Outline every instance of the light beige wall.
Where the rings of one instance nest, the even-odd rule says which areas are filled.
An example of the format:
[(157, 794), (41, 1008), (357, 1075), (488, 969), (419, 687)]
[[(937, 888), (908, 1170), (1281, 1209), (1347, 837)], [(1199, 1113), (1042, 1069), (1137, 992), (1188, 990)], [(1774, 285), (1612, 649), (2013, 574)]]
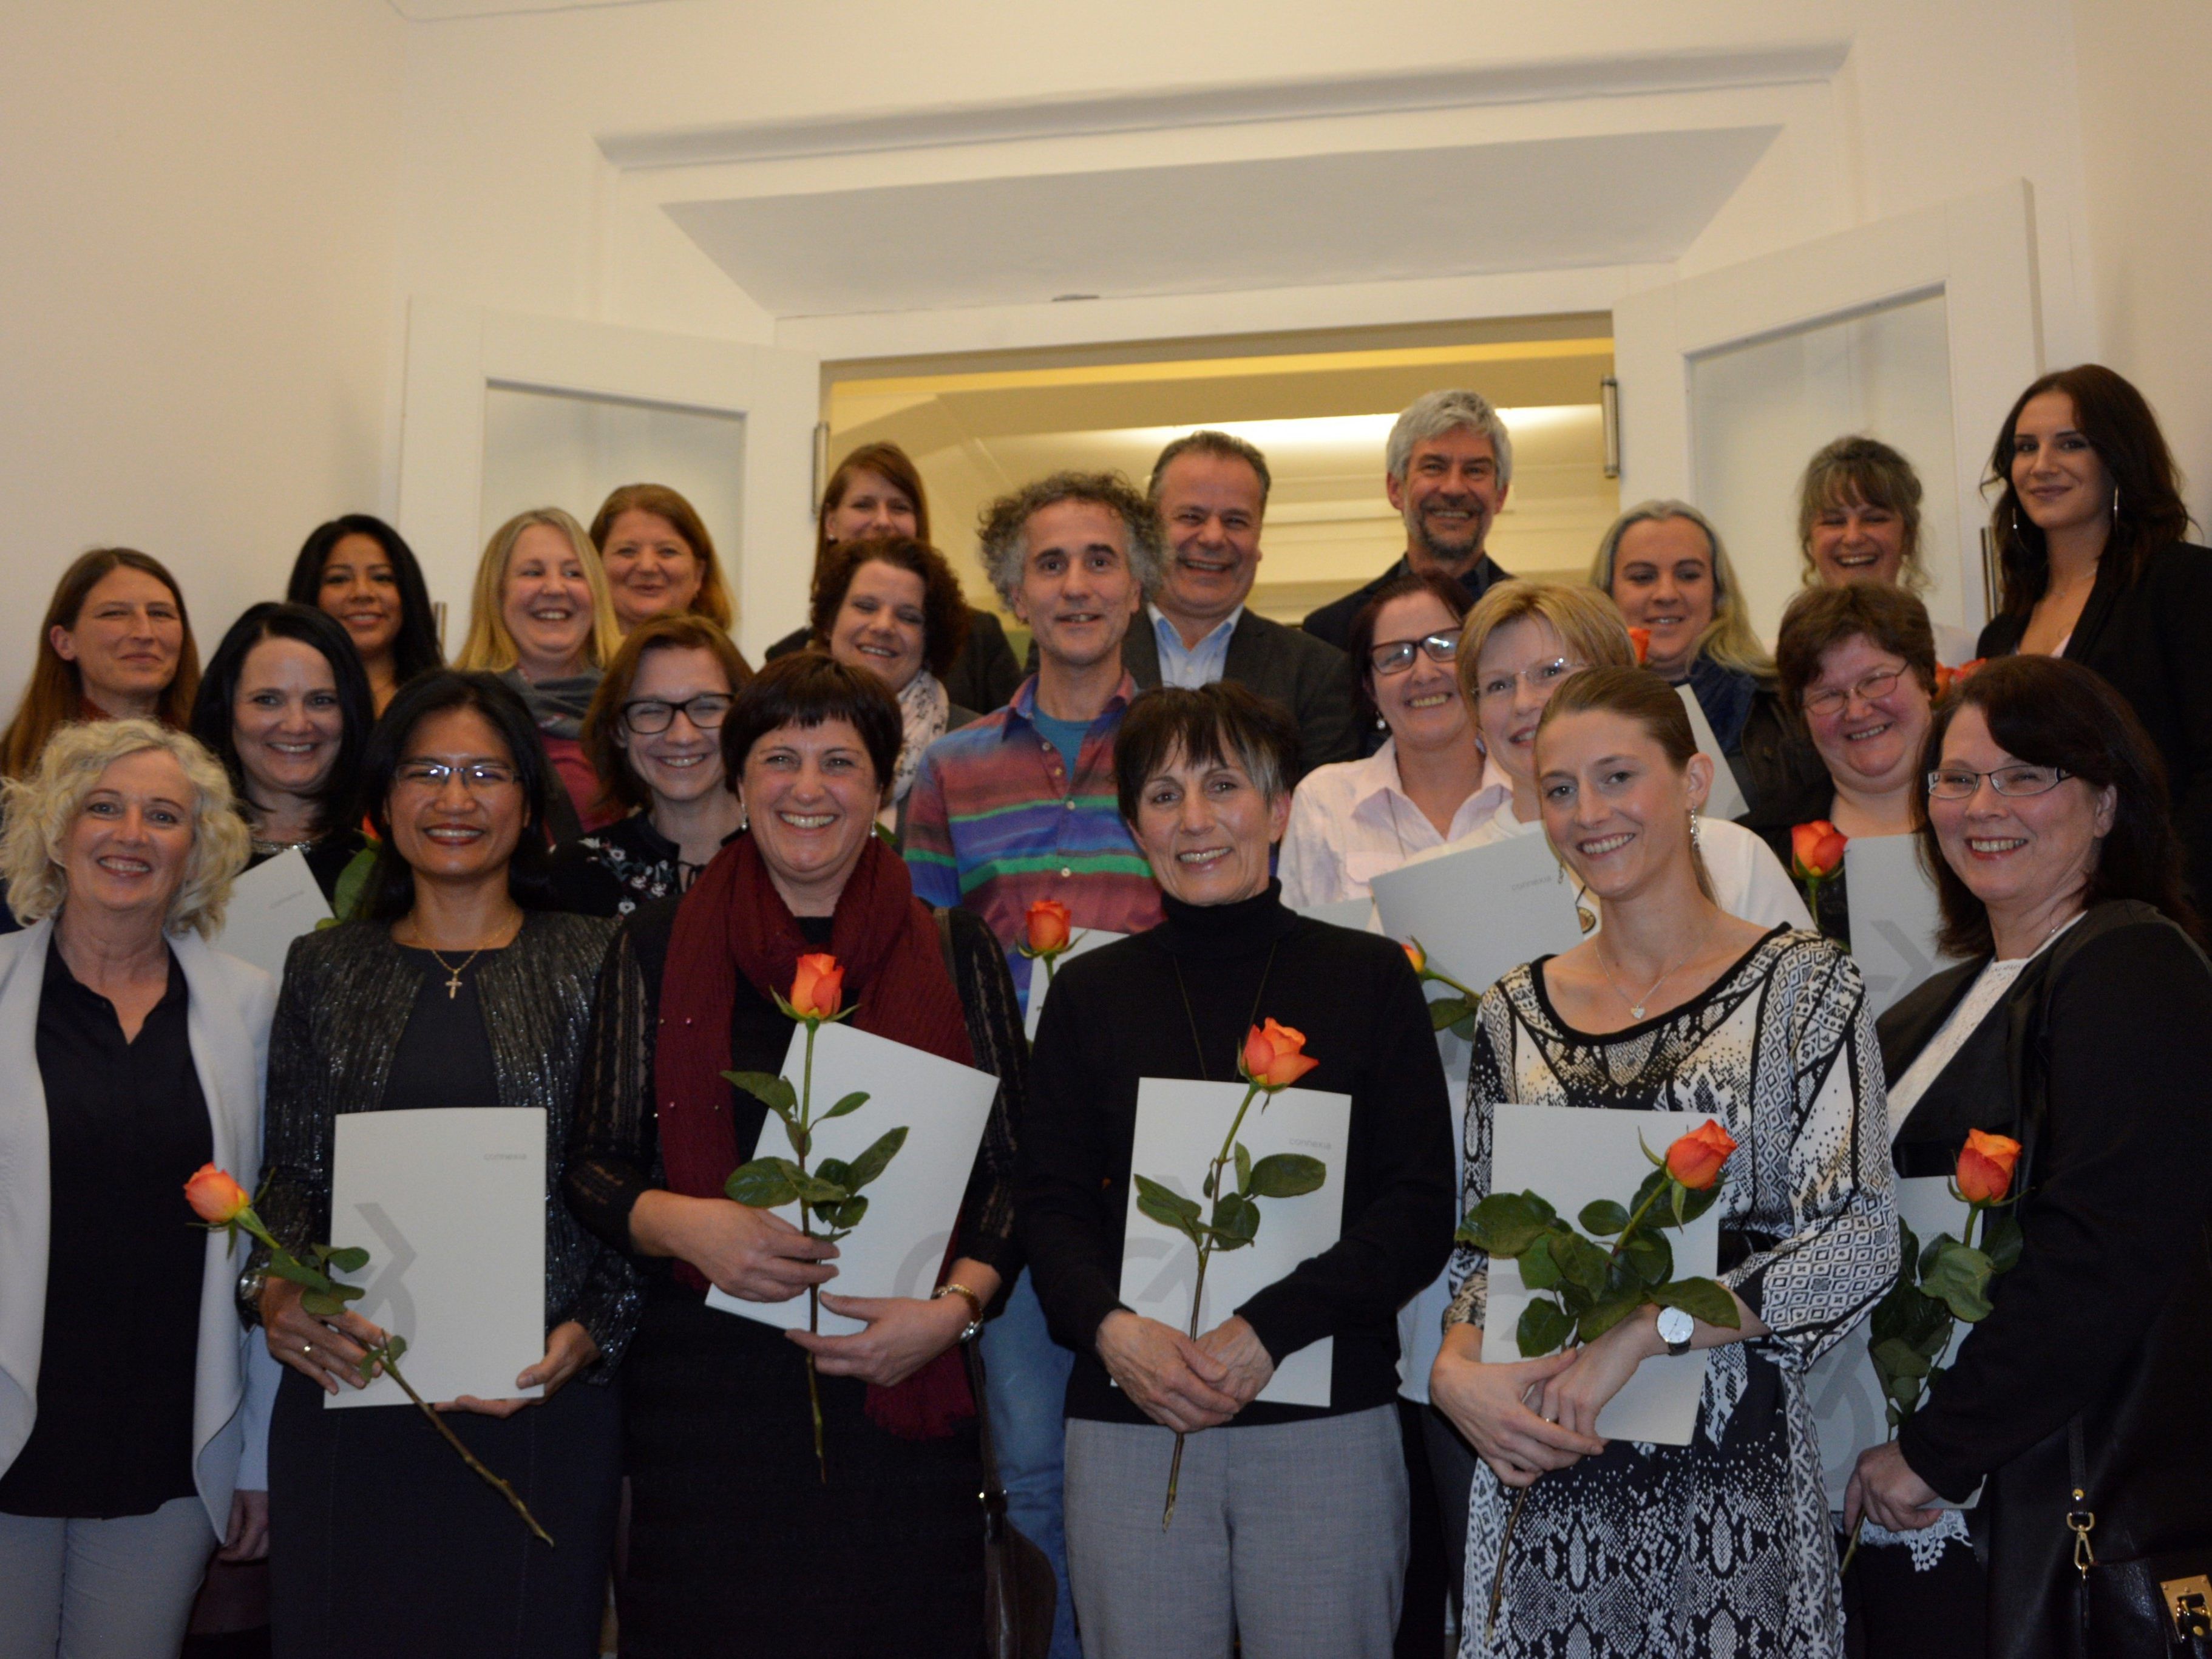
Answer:
[(2212, 63), (2212, 9), (2191, 0), (2075, 0), (2074, 46), (2078, 64), (2089, 249), (2101, 360), (2134, 381), (2151, 401), (2189, 480), (2189, 501), (2201, 525), (2212, 518), (2212, 308), (2206, 299), (2212, 272), (2212, 95), (2208, 95), (2204, 71)]
[(346, 508), (377, 510), (383, 495), (388, 386), (393, 386), (403, 24), (383, 0), (197, 0), (190, 6), (134, 0), (72, 0), (67, 5), (8, 5), (0, 59), (0, 556), (9, 576), (10, 616), (0, 632), (0, 712), (12, 708), (56, 574), (83, 548), (119, 542), (155, 554), (179, 575), (204, 655), (244, 605), (278, 592), (302, 535), (321, 519)]

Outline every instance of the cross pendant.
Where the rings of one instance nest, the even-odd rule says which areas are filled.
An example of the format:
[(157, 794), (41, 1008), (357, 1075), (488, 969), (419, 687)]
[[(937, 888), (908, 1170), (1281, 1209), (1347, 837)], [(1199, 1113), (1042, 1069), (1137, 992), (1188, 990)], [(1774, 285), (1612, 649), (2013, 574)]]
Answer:
[(450, 1000), (457, 999), (459, 990), (463, 988), (459, 970), (454, 970), (445, 984)]

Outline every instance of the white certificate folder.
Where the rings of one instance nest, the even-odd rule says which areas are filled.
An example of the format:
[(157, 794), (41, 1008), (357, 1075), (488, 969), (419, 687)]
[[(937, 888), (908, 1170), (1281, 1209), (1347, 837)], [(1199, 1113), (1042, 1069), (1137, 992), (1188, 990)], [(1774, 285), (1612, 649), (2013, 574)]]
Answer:
[[(1351, 1100), (1347, 1095), (1291, 1089), (1255, 1100), (1237, 1135), (1255, 1162), (1275, 1153), (1303, 1153), (1320, 1159), (1327, 1171), (1322, 1187), (1298, 1197), (1259, 1200), (1261, 1222), (1254, 1244), (1212, 1255), (1196, 1328), (1201, 1335), (1230, 1317), (1241, 1304), (1336, 1243), (1340, 1235)], [(1247, 1085), (1146, 1078), (1140, 1080), (1131, 1169), (1200, 1204), (1202, 1218), (1212, 1212), (1200, 1189), (1206, 1170), (1222, 1146)], [(1130, 1310), (1181, 1331), (1189, 1330), (1198, 1255), (1189, 1238), (1141, 1213), (1134, 1180), (1130, 1183), (1119, 1290)], [(1258, 1399), (1264, 1402), (1327, 1408), (1331, 1402), (1334, 1340), (1324, 1338), (1284, 1358)], [(1234, 1160), (1224, 1168), (1224, 1179), (1234, 1189)]]
[[(1492, 1192), (1535, 1192), (1571, 1225), (1587, 1204), (1607, 1198), (1626, 1206), (1653, 1168), (1638, 1139), (1657, 1155), (1705, 1120), (1687, 1114), (1501, 1103), (1494, 1108)], [(1687, 1445), (1694, 1433), (1706, 1366), (1705, 1351), (1647, 1358), (1600, 1414), (1597, 1431), (1602, 1437), (1654, 1444)], [(1521, 1361), (1516, 1334), (1518, 1320), (1532, 1296), (1522, 1282), (1518, 1261), (1491, 1261), (1483, 1358), (1486, 1364)], [(1714, 1276), (1717, 1264), (1718, 1203), (1686, 1228), (1666, 1230), (1676, 1279)]]
[[(905, 1126), (909, 1134), (883, 1174), (863, 1190), (870, 1206), (857, 1229), (837, 1245), (836, 1275), (823, 1288), (840, 1295), (872, 1297), (928, 1297), (935, 1288), (999, 1085), (989, 1073), (840, 1023), (819, 1028), (811, 1069), (815, 1124), (807, 1168), (817, 1169), (825, 1158), (850, 1162), (887, 1132)], [(710, 1288), (708, 1305), (783, 1329), (807, 1329), (810, 1300), (804, 1293), (778, 1304), (750, 1301)], [(757, 1144), (756, 1155), (790, 1158), (793, 1153), (781, 1118), (769, 1112)], [(804, 1075), (805, 1032), (795, 1027), (782, 1073), (798, 1086)], [(829, 1336), (864, 1330), (864, 1322), (834, 1314), (821, 1309), (819, 1330)], [(868, 1094), (867, 1103), (844, 1116), (820, 1121), (828, 1107), (855, 1091)], [(773, 1212), (795, 1227), (801, 1222), (795, 1203)]]
[[(541, 1108), (390, 1109), (340, 1115), (335, 1121), (331, 1243), (366, 1248), (371, 1259), (360, 1273), (334, 1275), (366, 1288), (351, 1307), (372, 1322), (407, 1340), (400, 1369), (425, 1401), (535, 1397), (542, 1389), (516, 1388), (516, 1376), (544, 1355), (546, 1334), (544, 1270), (546, 1115)], [(344, 1389), (325, 1401), (331, 1407), (407, 1404), (406, 1396), (387, 1376), (361, 1390)]]
[(1402, 944), (1418, 939), (1432, 963), (1479, 994), (1486, 991), (1501, 976), (1529, 960), (1571, 949), (1582, 938), (1573, 886), (1542, 834), (1528, 834), (1414, 861), (1377, 877), (1371, 885), (1383, 933)]

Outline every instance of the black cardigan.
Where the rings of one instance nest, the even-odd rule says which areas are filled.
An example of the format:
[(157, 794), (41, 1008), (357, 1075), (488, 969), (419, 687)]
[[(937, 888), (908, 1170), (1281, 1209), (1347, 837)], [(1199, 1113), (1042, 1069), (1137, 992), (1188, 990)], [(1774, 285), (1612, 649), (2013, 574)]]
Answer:
[[(1248, 1027), (1268, 1017), (1305, 1033), (1307, 1054), (1321, 1062), (1300, 1086), (1352, 1096), (1340, 1241), (1237, 1308), (1276, 1361), (1324, 1336), (1335, 1339), (1329, 1412), (1265, 1403), (1246, 1407), (1236, 1425), (1296, 1421), (1389, 1404), (1397, 1389), (1395, 1310), (1436, 1277), (1449, 1250), (1455, 1199), (1446, 1085), (1420, 988), (1402, 949), (1388, 939), (1301, 918), (1280, 904), (1279, 883), (1265, 895), (1235, 904), (1200, 908), (1165, 898), (1166, 921), (1152, 930), (1069, 961), (1060, 971), (1037, 1033), (1018, 1205), (1018, 1228), (1052, 1333), (1079, 1354), (1066, 1397), (1070, 1416), (1138, 1424), (1147, 1420), (1111, 1383), (1093, 1346), (1099, 1322), (1122, 1304), (1118, 1291), (1139, 1080), (1145, 1076), (1236, 1081), (1236, 1060)], [(1202, 1069), (1194, 1047), (1193, 1022), (1206, 1044)]]
[[(2177, 825), (2185, 847), (2190, 881), (2199, 907), (2212, 902), (2212, 550), (2179, 542), (2151, 555), (2140, 580), (2129, 586), (2117, 559), (2100, 560), (2095, 583), (2063, 654), (2100, 672), (2124, 697), (2152, 738), (2166, 764)], [(2029, 619), (2025, 613), (1995, 617), (1984, 629), (1978, 644), (1981, 656), (1992, 657), (2015, 653)]]
[[(2122, 902), (2097, 906), (2026, 972), (1921, 1098), (1895, 1139), (1894, 1159), (1900, 1175), (1948, 1174), (1967, 1128), (2010, 1133), (2027, 1146), (2018, 1175), (2024, 1249), (2017, 1267), (1995, 1281), (1990, 1316), (1974, 1327), (1898, 1439), (1908, 1465), (1941, 1494), (1960, 1501), (1987, 1477), (1993, 1653), (2042, 1653), (2071, 1575), (2065, 1426), (2080, 1416), (2099, 1556), (2117, 1560), (2212, 1539), (2212, 1325), (2207, 1231), (2212, 1204), (2212, 972), (2181, 932), (2146, 906)], [(1938, 975), (1902, 1000), (1879, 1022), (1886, 1071), (1893, 1083), (1937, 1031), (1984, 963), (1978, 960)]]

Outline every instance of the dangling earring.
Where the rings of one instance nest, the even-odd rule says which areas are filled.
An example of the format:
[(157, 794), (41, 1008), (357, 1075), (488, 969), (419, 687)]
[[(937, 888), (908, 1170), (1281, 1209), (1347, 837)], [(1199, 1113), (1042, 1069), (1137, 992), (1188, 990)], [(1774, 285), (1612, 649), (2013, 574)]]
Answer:
[(2112, 495), (2112, 519), (2116, 523), (2120, 514), (2120, 503), (2121, 500), (2119, 486), (2115, 483)]
[(1689, 822), (1690, 836), (1694, 849), (1701, 854), (1703, 850), (1701, 828), (1698, 812), (1693, 806), (1690, 812)]

